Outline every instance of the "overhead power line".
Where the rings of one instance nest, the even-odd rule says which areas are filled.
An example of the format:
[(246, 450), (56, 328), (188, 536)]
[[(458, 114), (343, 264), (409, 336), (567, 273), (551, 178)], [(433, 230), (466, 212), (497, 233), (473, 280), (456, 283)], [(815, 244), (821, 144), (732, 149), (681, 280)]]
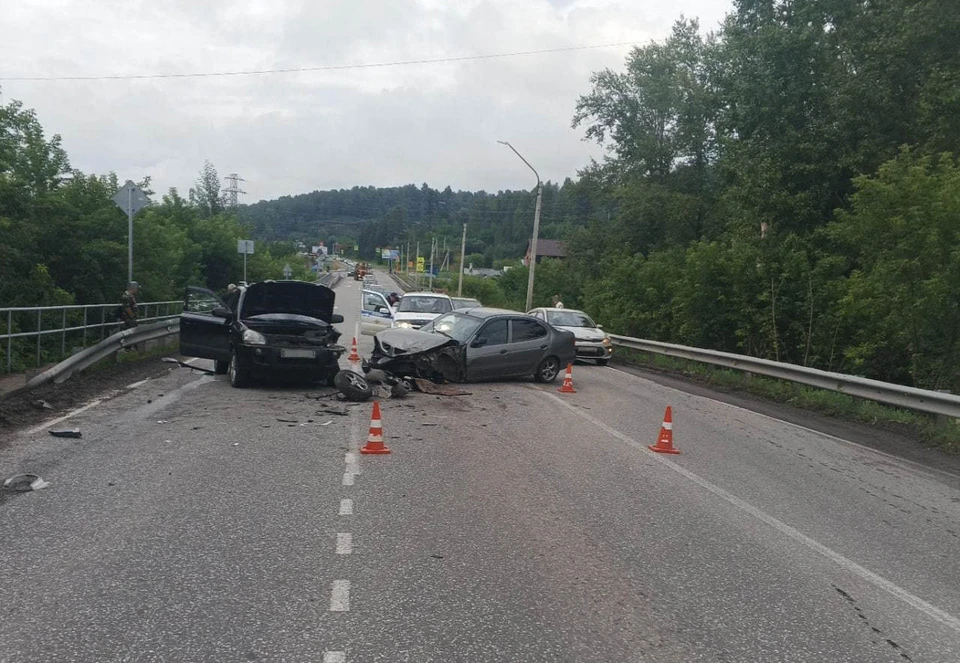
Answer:
[(0, 81), (31, 81), (38, 82), (71, 81), (141, 80), (187, 78), (231, 77), (348, 70), (381, 68), (495, 59), (553, 53), (609, 48), (636, 45), (641, 42), (620, 42), (604, 44), (564, 47), (558, 48), (463, 56), (370, 63), (358, 63), (350, 64), (234, 71), (142, 74), (105, 75), (49, 76), (0, 76)]

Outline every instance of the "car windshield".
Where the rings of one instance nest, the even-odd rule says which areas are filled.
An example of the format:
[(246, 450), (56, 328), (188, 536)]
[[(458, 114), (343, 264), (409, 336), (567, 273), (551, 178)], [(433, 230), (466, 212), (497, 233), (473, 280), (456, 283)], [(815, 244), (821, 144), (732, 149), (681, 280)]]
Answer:
[(565, 310), (547, 310), (547, 319), (550, 324), (555, 326), (572, 327), (586, 327), (593, 328), (597, 325), (584, 313), (579, 311)]
[(450, 300), (444, 297), (418, 296), (411, 296), (407, 295), (402, 298), (399, 304), (398, 312), (429, 313), (443, 313), (450, 312), (452, 309)]
[(479, 307), (482, 305), (478, 300), (474, 299), (466, 298), (453, 298), (452, 301), (453, 301), (454, 309), (465, 309)]
[(466, 342), (476, 331), (482, 323), (482, 320), (471, 316), (459, 313), (449, 313), (438, 318), (422, 327), (421, 331), (440, 333), (456, 340), (461, 343)]

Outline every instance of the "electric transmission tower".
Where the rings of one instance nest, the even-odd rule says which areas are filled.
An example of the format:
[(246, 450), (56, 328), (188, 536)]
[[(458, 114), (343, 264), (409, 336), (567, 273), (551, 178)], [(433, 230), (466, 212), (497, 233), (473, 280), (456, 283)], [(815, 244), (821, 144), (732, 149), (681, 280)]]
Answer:
[(247, 193), (239, 188), (239, 182), (246, 181), (234, 172), (224, 178), (230, 185), (224, 189), (227, 205), (231, 207), (236, 207), (238, 204), (238, 195)]

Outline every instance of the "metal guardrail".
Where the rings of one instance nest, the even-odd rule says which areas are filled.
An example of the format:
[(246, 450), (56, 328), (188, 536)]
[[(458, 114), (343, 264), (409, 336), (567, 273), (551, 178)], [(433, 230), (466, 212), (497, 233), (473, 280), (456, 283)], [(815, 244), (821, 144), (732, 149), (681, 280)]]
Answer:
[[(60, 334), (60, 359), (67, 356), (67, 333), (80, 332), (78, 339), (82, 347), (87, 345), (88, 332), (93, 332), (103, 340), (119, 323), (110, 315), (119, 303), (107, 304), (50, 306), (44, 307), (14, 307), (0, 308), (0, 319), (6, 326), (0, 340), (6, 340), (6, 373), (12, 373), (14, 340), (36, 337), (35, 367), (42, 364), (42, 342), (44, 337)], [(138, 303), (138, 321), (142, 323), (169, 319), (182, 313), (183, 301), (171, 301)], [(30, 331), (13, 332), (15, 321), (21, 328), (26, 325), (36, 327)], [(45, 322), (49, 328), (44, 328)]]
[(28, 381), (22, 390), (29, 390), (51, 381), (58, 384), (68, 379), (75, 373), (83, 370), (121, 349), (179, 333), (179, 317), (178, 319), (161, 321), (124, 330), (106, 338), (98, 343), (75, 354)]
[(610, 337), (614, 345), (650, 353), (670, 356), (717, 365), (842, 393), (913, 410), (956, 418), (960, 418), (960, 396), (942, 392), (921, 389), (795, 365), (730, 353), (690, 347), (611, 334)]

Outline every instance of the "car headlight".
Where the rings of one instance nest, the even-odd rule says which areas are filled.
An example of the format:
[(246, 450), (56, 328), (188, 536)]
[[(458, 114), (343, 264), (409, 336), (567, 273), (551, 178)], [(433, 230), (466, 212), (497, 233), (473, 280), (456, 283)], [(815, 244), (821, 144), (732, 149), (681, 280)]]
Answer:
[(266, 337), (258, 332), (250, 329), (243, 331), (242, 340), (244, 344), (253, 345), (266, 345)]
[(602, 342), (603, 345), (608, 347), (612, 345), (611, 339), (608, 337), (604, 337), (603, 341)]
[(410, 322), (404, 321), (399, 321), (395, 323), (396, 327), (401, 328), (412, 328), (412, 324)]

